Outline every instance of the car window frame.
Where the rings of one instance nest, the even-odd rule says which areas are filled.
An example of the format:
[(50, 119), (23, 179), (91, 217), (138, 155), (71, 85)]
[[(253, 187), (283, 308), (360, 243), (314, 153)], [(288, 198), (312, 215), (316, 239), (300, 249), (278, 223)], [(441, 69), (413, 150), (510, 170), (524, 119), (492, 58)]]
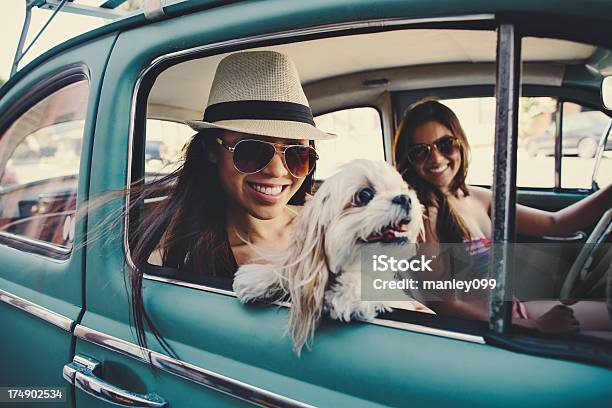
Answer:
[[(171, 66), (188, 60), (258, 47), (298, 42), (304, 39), (316, 39), (349, 34), (357, 34), (384, 31), (383, 24), (373, 26), (370, 19), (355, 23), (343, 23), (327, 26), (293, 30), (241, 38), (204, 45), (160, 55), (143, 68), (133, 90), (130, 115), (127, 181), (133, 181), (142, 165), (137, 158), (139, 149), (144, 149), (144, 137), (137, 145), (135, 135), (144, 135), (148, 94), (159, 74)], [(398, 328), (410, 331), (482, 344), (498, 345), (505, 348), (520, 347), (513, 343), (509, 345), (505, 343), (510, 328), (509, 315), (501, 316), (499, 310), (508, 310), (507, 305), (499, 309), (489, 308), (489, 321), (483, 322), (457, 318), (451, 318), (458, 323), (455, 327), (436, 327), (430, 316), (424, 317), (424, 322), (386, 320), (381, 318), (368, 323)], [(470, 20), (468, 15), (464, 21), (456, 16), (450, 17), (442, 23), (436, 23), (434, 19), (428, 19), (425, 23), (419, 19), (393, 20), (392, 28), (384, 28), (397, 30), (413, 28), (430, 28), (473, 29), (475, 25), (487, 30), (499, 29), (504, 22), (491, 15), (478, 15), (476, 21)], [(144, 272), (143, 279), (149, 280), (235, 297), (233, 292), (226, 289), (176, 280), (170, 277), (155, 276)], [(124, 245), (125, 262), (133, 268), (128, 241), (128, 228), (124, 227)], [(515, 218), (511, 216), (507, 219), (501, 217), (502, 228), (496, 232), (510, 236), (514, 235), (505, 233)], [(468, 333), (462, 326), (462, 322), (480, 323), (474, 333)], [(546, 354), (551, 346), (544, 341), (538, 341), (542, 346), (537, 350), (533, 349), (531, 353)], [(501, 194), (514, 206), (516, 195), (511, 191), (509, 195)], [(506, 26), (518, 30), (519, 23), (511, 23), (505, 22)], [(510, 160), (508, 168), (516, 170), (516, 160)], [(526, 35), (522, 29), (513, 39), (519, 39)], [(124, 225), (128, 227), (130, 214), (126, 214)], [(130, 197), (128, 193), (124, 202), (127, 209)], [(504, 293), (499, 294), (498, 300), (504, 298)], [(496, 56), (495, 67), (499, 62), (499, 56)], [(580, 359), (583, 357), (573, 356), (567, 358)], [(495, 327), (501, 321), (503, 328)], [(518, 94), (520, 86), (513, 90)], [(416, 312), (412, 312), (414, 316), (423, 314)], [(518, 124), (518, 115), (513, 122)], [(495, 99), (499, 110), (499, 99)], [(486, 85), (494, 89), (496, 85)], [(512, 153), (501, 149), (505, 153)], [(435, 314), (434, 319), (440, 317)], [(410, 316), (411, 312), (405, 313)]]
[[(160, 55), (143, 68), (140, 75), (136, 80), (132, 95), (128, 141), (127, 178), (126, 186), (137, 180), (144, 170), (144, 149), (146, 138), (146, 118), (148, 96), (158, 76), (164, 71), (174, 65), (190, 60), (209, 57), (214, 55), (272, 45), (295, 43), (305, 39), (316, 39), (393, 30), (433, 28), (438, 29), (472, 29), (476, 26), (482, 29), (493, 31), (497, 25), (494, 15), (489, 14), (441, 17), (424, 20), (411, 18), (401, 19), (388, 19), (389, 25), (373, 26), (371, 20), (292, 30), (247, 37), (204, 45)], [(485, 344), (484, 335), (488, 328), (488, 322), (452, 317), (436, 322), (438, 315), (421, 317), (422, 313), (406, 311), (403, 315), (411, 319), (418, 316), (416, 321), (403, 321), (396, 317), (386, 316), (367, 323), (391, 327), (448, 338), (481, 344)], [(224, 288), (209, 285), (187, 282), (169, 277), (153, 275), (145, 272), (142, 279), (160, 282), (227, 296), (236, 297), (235, 293)], [(391, 147), (394, 128), (389, 124), (389, 135), (386, 131), (384, 113), (374, 104), (373, 107), (378, 110), (383, 132), (384, 150), (387, 161), (391, 162)], [(128, 238), (131, 214), (125, 213), (123, 235), (124, 258), (129, 267), (134, 268)], [(125, 198), (124, 208), (129, 208), (130, 196), (129, 191)], [(392, 104), (390, 92), (386, 92), (387, 102)], [(317, 115), (336, 111), (332, 110), (316, 112)], [(344, 109), (351, 105), (341, 105), (338, 110)]]
[[(0, 113), (3, 118), (0, 122), (0, 135), (4, 133), (11, 125), (31, 108), (54, 93), (64, 89), (68, 86), (83, 81), (87, 81), (88, 95), (92, 92), (91, 87), (91, 78), (88, 67), (83, 64), (71, 64), (50, 75), (30, 88), (4, 111)], [(74, 244), (68, 248), (44, 241), (0, 231), (0, 245), (5, 245), (21, 251), (39, 255), (59, 261), (67, 261), (73, 252)], [(77, 174), (77, 184), (79, 179)]]

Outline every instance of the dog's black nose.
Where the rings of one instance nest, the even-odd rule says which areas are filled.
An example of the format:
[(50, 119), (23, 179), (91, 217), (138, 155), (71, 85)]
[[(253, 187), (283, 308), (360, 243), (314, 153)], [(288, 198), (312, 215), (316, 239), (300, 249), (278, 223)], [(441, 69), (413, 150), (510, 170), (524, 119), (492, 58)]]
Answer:
[(405, 194), (395, 196), (392, 200), (392, 203), (399, 205), (403, 208), (404, 208), (407, 213), (410, 209), (411, 204), (411, 200), (409, 196)]

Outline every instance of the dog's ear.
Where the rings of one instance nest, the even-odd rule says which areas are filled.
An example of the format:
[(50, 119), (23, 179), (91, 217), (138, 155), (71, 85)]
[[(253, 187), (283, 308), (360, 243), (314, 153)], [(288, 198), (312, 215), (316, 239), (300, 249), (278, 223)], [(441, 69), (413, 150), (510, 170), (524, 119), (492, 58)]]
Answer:
[(332, 183), (328, 180), (322, 185), (313, 198), (304, 207), (298, 217), (294, 230), (294, 236), (292, 244), (291, 259), (287, 259), (285, 264), (287, 268), (283, 274), (287, 279), (287, 285), (292, 305), (289, 314), (288, 331), (293, 343), (295, 352), (299, 355), (304, 345), (309, 348), (314, 332), (323, 312), (324, 297), (329, 275), (327, 255), (325, 249), (325, 235), (328, 227), (340, 209), (335, 209), (338, 205), (333, 201), (332, 190)]
[(322, 236), (305, 246), (307, 251), (299, 255), (301, 259), (288, 270), (288, 286), (291, 303), (291, 308), (289, 312), (288, 331), (293, 342), (295, 352), (299, 355), (305, 344), (309, 349), (314, 333), (323, 311), (325, 291), (327, 287), (329, 273), (327, 265), (327, 259), (324, 248), (324, 237)]

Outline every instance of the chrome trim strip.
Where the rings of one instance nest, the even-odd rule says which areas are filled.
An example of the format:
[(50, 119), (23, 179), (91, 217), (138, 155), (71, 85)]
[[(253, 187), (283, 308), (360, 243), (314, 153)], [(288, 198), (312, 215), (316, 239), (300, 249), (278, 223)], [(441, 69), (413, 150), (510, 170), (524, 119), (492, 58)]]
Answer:
[(41, 247), (45, 249), (50, 250), (66, 255), (71, 253), (73, 247), (69, 247), (61, 246), (57, 245), (43, 241), (37, 240), (3, 231), (0, 231), (0, 235), (18, 241), (28, 244)]
[(74, 336), (105, 348), (114, 352), (117, 352), (125, 356), (130, 357), (144, 363), (149, 363), (149, 354), (147, 349), (142, 349), (137, 345), (132, 343), (103, 333), (89, 328), (78, 323), (75, 327), (73, 334)]
[(284, 407), (311, 408), (312, 406), (254, 386), (209, 370), (184, 362), (148, 349), (142, 349), (134, 344), (77, 324), (75, 328), (74, 335), (79, 338), (121, 354), (151, 365), (164, 371), (239, 399), (264, 407)]
[(160, 196), (162, 197), (148, 198), (144, 199), (144, 204), (148, 204), (152, 203), (159, 202), (163, 201), (169, 197), (167, 196)]
[(220, 294), (228, 296), (235, 297), (235, 292), (227, 290), (191, 283), (174, 279), (162, 277), (154, 275), (147, 274), (143, 274), (143, 278), (146, 279), (161, 282), (194, 289), (199, 290)]
[(377, 325), (411, 331), (424, 334), (470, 342), (480, 344), (487, 344), (482, 336), (473, 335), (429, 327), (420, 325), (377, 318), (370, 322), (368, 322)]
[(66, 331), (70, 332), (74, 321), (67, 317), (15, 295), (0, 289), (0, 301), (4, 302), (50, 323)]

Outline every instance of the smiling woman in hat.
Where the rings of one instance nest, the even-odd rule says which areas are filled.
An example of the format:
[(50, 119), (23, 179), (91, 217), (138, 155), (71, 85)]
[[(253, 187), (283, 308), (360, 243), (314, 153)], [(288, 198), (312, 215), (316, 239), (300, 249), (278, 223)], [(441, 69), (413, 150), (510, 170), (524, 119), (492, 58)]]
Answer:
[[(333, 137), (315, 128), (311, 111), (301, 86), (297, 71), (292, 61), (282, 54), (268, 51), (257, 51), (232, 54), (221, 61), (217, 69), (203, 120), (187, 122), (194, 130), (198, 130), (207, 151), (207, 160), (215, 165), (221, 187), (227, 198), (225, 227), (236, 263), (241, 265), (251, 257), (252, 248), (245, 243), (244, 238), (264, 250), (274, 250), (283, 249), (288, 241), (289, 225), (293, 217), (287, 206), (291, 198), (294, 205), (303, 203), (304, 195), (310, 191), (317, 155), (310, 141)], [(235, 269), (233, 264), (230, 271), (213, 270), (213, 273), (233, 273)]]
[(161, 258), (162, 266), (172, 268), (173, 277), (195, 283), (211, 276), (231, 278), (239, 266), (255, 256), (255, 248), (265, 251), (278, 251), (286, 248), (295, 211), (288, 204), (301, 205), (310, 190), (317, 157), (313, 141), (335, 137), (317, 129), (293, 62), (286, 55), (269, 51), (252, 51), (232, 54), (224, 58), (217, 68), (202, 121), (187, 121), (197, 133), (185, 148), (184, 162), (177, 170), (147, 185), (131, 187), (132, 206), (136, 206), (140, 198), (165, 194), (167, 198), (151, 209), (129, 235), (133, 267), (130, 274), (133, 314), (140, 344), (145, 346), (144, 329), (145, 322), (164, 345), (144, 308), (142, 296), (143, 275), (152, 253)]

